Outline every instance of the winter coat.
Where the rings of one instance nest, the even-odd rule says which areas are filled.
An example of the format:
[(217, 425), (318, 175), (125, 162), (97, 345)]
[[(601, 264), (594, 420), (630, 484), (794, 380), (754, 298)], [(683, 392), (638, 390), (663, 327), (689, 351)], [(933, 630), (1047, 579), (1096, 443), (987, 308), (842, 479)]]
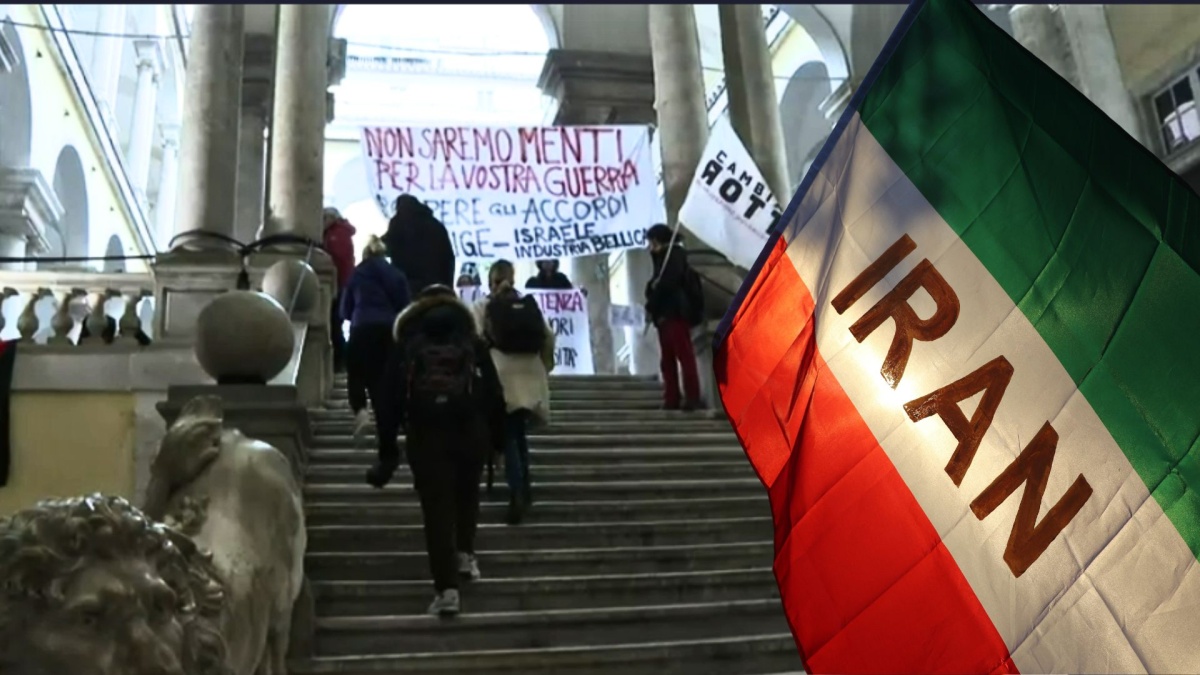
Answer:
[[(688, 301), (685, 285), (688, 263), (686, 250), (677, 244), (671, 250), (669, 259), (666, 255), (668, 248), (656, 253), (652, 252), (653, 270), (652, 280), (646, 285), (646, 312), (655, 324), (664, 319), (686, 319), (689, 315)], [(663, 260), (666, 259), (666, 268), (663, 272)]]
[[(553, 370), (556, 338), (552, 329), (547, 324), (545, 342), (541, 354), (507, 354), (495, 349), (490, 350), (503, 390), (507, 413), (523, 409), (531, 412), (536, 423), (548, 424), (550, 419), (550, 398), (549, 373)], [(488, 331), (486, 309), (489, 298), (484, 298), (474, 304), (473, 308), (477, 327), (481, 335), (486, 335)]]
[[(486, 345), (477, 331), (474, 317), (470, 308), (452, 295), (420, 297), (397, 316), (392, 330), (396, 348), (391, 350), (380, 389), (380, 404), (375, 408), (381, 451), (389, 444), (394, 444), (399, 432), (404, 428), (409, 434), (408, 454), (411, 458), (415, 454), (437, 451), (441, 448), (413, 447), (415, 437), (451, 441), (455, 438), (466, 439), (487, 438), (486, 446), (477, 449), (482, 459), (488, 451), (502, 453), (505, 441), (505, 417), (504, 396), (497, 372)], [(440, 338), (451, 334), (460, 335), (474, 342), (476, 354), (476, 381), (473, 389), (478, 406), (452, 425), (441, 428), (422, 428), (414, 435), (408, 427), (420, 425), (422, 420), (406, 420), (408, 370), (407, 351), (409, 341), (421, 334)]]
[(337, 282), (339, 291), (347, 285), (355, 268), (355, 253), (353, 239), (356, 229), (351, 223), (343, 218), (334, 221), (324, 230), (322, 245), (330, 256), (336, 268), (337, 274)]
[(359, 326), (381, 324), (392, 325), (398, 315), (411, 301), (408, 283), (402, 272), (380, 256), (364, 260), (355, 270), (342, 293), (340, 311), (342, 319), (351, 323), (351, 331)]
[(400, 198), (397, 214), (390, 220), (387, 232), (382, 238), (392, 262), (404, 272), (414, 295), (430, 285), (438, 284), (453, 287), (455, 279), (455, 256), (453, 246), (446, 227), (435, 218), (429, 207), (413, 198), (408, 200)]
[(542, 290), (570, 290), (574, 288), (573, 284), (565, 274), (561, 272), (556, 272), (548, 277), (540, 273), (529, 278), (525, 285), (525, 289)]

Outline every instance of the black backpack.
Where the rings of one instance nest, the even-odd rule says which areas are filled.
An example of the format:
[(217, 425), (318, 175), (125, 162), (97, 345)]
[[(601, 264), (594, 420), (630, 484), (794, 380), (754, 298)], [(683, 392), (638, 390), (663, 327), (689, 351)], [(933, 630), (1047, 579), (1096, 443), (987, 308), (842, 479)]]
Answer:
[(450, 339), (440, 341), (424, 336), (417, 336), (408, 347), (407, 360), (408, 371), (407, 392), (407, 409), (409, 418), (457, 418), (473, 409), (474, 382), (476, 375), (476, 356), (474, 344), (466, 339)]
[(530, 295), (520, 296), (515, 291), (502, 294), (489, 300), (486, 306), (487, 336), (493, 347), (503, 353), (512, 354), (539, 354), (545, 345), (546, 337), (546, 327), (544, 318), (536, 299)]
[(686, 318), (692, 327), (696, 327), (704, 323), (705, 315), (705, 304), (703, 287), (701, 277), (692, 267), (688, 266), (685, 271), (683, 281), (683, 292), (686, 304)]

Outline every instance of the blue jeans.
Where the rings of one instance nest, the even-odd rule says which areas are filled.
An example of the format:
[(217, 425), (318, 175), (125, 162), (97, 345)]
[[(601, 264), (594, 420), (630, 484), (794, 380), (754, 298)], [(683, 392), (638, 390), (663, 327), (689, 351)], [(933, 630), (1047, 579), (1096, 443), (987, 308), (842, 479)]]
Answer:
[(505, 445), (505, 466), (506, 480), (512, 499), (521, 496), (528, 498), (529, 476), (529, 449), (526, 431), (528, 419), (528, 411), (519, 410), (508, 414), (506, 419), (507, 433), (507, 441)]

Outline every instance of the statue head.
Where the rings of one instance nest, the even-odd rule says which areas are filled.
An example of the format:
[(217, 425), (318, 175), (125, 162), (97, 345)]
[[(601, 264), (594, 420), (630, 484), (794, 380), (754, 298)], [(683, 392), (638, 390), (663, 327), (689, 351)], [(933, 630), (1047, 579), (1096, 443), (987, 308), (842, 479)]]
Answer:
[(8, 675), (132, 675), (232, 675), (225, 661), (225, 646), (218, 628), (225, 595), (216, 568), (187, 536), (152, 521), (123, 498), (97, 495), (46, 501), (0, 520), (0, 671)]

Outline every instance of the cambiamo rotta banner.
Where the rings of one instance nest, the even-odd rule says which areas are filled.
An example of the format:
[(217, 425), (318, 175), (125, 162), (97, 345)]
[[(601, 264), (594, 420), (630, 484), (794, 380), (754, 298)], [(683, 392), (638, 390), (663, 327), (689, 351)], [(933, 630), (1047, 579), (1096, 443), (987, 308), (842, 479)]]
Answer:
[(711, 130), (708, 142), (679, 215), (680, 222), (701, 241), (721, 252), (734, 264), (747, 269), (751, 269), (768, 240), (768, 232), (783, 211), (749, 153), (726, 118), (722, 117)]
[(449, 231), (459, 259), (504, 259), (515, 260), (576, 257), (644, 246), (644, 231), (660, 210), (650, 152), (649, 127), (617, 124), (612, 126), (478, 127), (371, 126), (362, 128), (364, 167), (372, 194), (386, 217), (390, 217), (396, 197), (407, 192), (429, 205)]

